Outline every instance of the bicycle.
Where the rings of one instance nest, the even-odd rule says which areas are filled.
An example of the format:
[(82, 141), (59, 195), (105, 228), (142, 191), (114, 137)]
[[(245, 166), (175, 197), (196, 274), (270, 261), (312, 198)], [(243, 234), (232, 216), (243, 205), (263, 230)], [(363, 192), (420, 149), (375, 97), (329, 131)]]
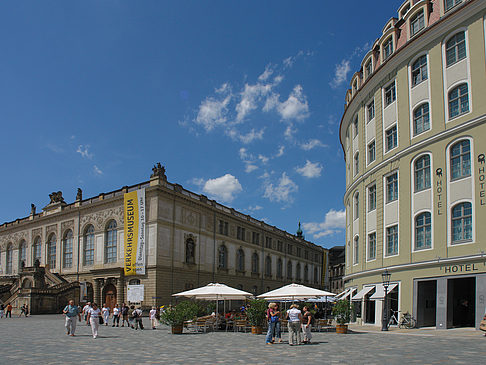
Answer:
[(392, 313), (388, 321), (388, 328), (391, 325), (397, 325), (399, 324), (398, 317), (399, 311), (395, 311), (392, 309), (390, 309)]
[(406, 312), (402, 314), (401, 320), (399, 324), (399, 328), (402, 328), (411, 329), (416, 327), (416, 321), (412, 316), (412, 315), (407, 312)]

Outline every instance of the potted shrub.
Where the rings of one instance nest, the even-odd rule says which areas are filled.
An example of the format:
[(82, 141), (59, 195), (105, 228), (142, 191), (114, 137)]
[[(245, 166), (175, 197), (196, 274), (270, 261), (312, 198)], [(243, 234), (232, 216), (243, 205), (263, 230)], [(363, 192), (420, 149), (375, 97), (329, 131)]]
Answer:
[(174, 306), (170, 306), (161, 314), (160, 321), (165, 324), (171, 327), (172, 334), (182, 334), (184, 321), (190, 320), (197, 316), (199, 310), (199, 306), (195, 303), (190, 301), (184, 301)]
[(256, 299), (250, 301), (246, 312), (248, 319), (249, 323), (252, 327), (252, 334), (261, 334), (264, 323), (266, 319), (267, 302), (262, 299)]
[(348, 326), (347, 323), (349, 323), (353, 309), (353, 304), (345, 300), (340, 300), (336, 302), (332, 310), (332, 313), (335, 318), (337, 323), (336, 328), (336, 333), (347, 333)]

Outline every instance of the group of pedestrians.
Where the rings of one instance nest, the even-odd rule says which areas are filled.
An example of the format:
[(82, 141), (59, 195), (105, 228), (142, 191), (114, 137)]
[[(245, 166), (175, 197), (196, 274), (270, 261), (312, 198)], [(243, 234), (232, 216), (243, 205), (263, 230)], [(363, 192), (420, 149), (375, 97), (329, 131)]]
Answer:
[[(12, 307), (11, 303), (6, 304), (8, 305), (0, 304), (0, 318), (12, 318), (12, 311), (13, 307)], [(28, 318), (29, 312), (28, 306), (27, 304), (23, 304), (20, 309), (20, 314), (17, 316), (20, 317), (23, 315)]]
[[(312, 314), (307, 306), (304, 306), (302, 311), (299, 310), (299, 306), (296, 304), (292, 304), (287, 312), (285, 317), (288, 322), (289, 344), (291, 346), (310, 343), (312, 336), (311, 330), (314, 319)], [(281, 324), (282, 314), (279, 309), (279, 305), (276, 303), (270, 303), (266, 315), (268, 323), (268, 329), (266, 337), (266, 344), (281, 343)]]

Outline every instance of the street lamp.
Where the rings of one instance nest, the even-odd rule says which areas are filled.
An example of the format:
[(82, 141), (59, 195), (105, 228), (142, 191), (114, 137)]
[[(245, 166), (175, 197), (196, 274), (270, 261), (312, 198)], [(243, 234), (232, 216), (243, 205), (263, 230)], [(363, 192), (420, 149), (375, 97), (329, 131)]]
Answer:
[(386, 268), (385, 270), (382, 274), (382, 282), (384, 289), (384, 301), (383, 310), (382, 327), (381, 331), (388, 331), (388, 314), (387, 295), (387, 291), (390, 283), (390, 279), (391, 275)]

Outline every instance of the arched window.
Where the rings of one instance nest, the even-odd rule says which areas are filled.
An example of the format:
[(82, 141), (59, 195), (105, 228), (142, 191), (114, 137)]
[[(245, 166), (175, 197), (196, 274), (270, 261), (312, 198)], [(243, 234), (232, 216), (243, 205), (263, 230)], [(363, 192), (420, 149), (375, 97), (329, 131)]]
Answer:
[(265, 261), (265, 275), (269, 277), (272, 276), (272, 261), (270, 256), (266, 256)]
[(451, 224), (452, 230), (452, 243), (458, 243), (472, 240), (472, 204), (467, 202), (458, 204), (452, 208), (452, 220)]
[(191, 264), (195, 263), (195, 244), (193, 239), (192, 238), (188, 238), (186, 241), (185, 250), (186, 248), (186, 253), (185, 257), (186, 263), (190, 263)]
[(468, 88), (468, 84), (462, 84), (452, 89), (449, 93), (448, 101), (449, 109), (449, 119), (451, 119), (466, 113), (469, 112)]
[(56, 236), (54, 233), (49, 236), (47, 247), (47, 260), (49, 267), (49, 269), (55, 269), (56, 267)]
[(105, 237), (105, 263), (115, 263), (117, 260), (117, 225), (115, 220), (111, 220), (108, 225), (106, 230)]
[(393, 43), (393, 38), (391, 35), (383, 44), (383, 61), (390, 57), (394, 50)]
[(413, 115), (413, 128), (414, 136), (418, 135), (430, 129), (429, 107), (429, 103), (424, 103), (419, 106), (414, 110)]
[(354, 175), (356, 176), (359, 172), (359, 152), (356, 152), (355, 156), (354, 157)]
[(424, 11), (422, 10), (418, 12), (410, 19), (410, 28), (411, 36), (415, 35), (423, 29), (425, 28), (425, 24)]
[(40, 237), (36, 237), (34, 240), (33, 249), (33, 262), (34, 266), (37, 260), (38, 260), (40, 264), (41, 258), (41, 247), (42, 247), (41, 243), (41, 239)]
[(27, 247), (27, 245), (25, 241), (23, 239), (19, 246), (19, 269), (21, 269), (26, 266)]
[(457, 62), (465, 58), (466, 58), (465, 32), (463, 31), (456, 34), (449, 39), (446, 44), (446, 61), (447, 67), (452, 65)]
[(283, 277), (283, 273), (282, 260), (280, 257), (277, 261), (277, 278), (281, 278)]
[(71, 230), (69, 230), (65, 233), (63, 241), (63, 268), (70, 268), (72, 267), (73, 253), (73, 234)]
[(359, 218), (359, 193), (357, 192), (354, 196), (354, 218), (355, 220)]
[(428, 79), (427, 64), (427, 57), (428, 56), (424, 55), (418, 58), (412, 65), (412, 86), (414, 86)]
[(140, 279), (133, 279), (129, 280), (129, 285), (140, 285), (141, 282)]
[(301, 267), (300, 263), (297, 263), (296, 268), (296, 280), (299, 281), (301, 280)]
[(418, 215), (415, 220), (415, 249), (417, 250), (429, 248), (431, 247), (431, 212), (425, 212)]
[(252, 255), (252, 273), (259, 273), (259, 257), (257, 253), (255, 251)]
[(8, 274), (12, 274), (13, 266), (13, 247), (11, 243), (10, 242), (7, 246), (6, 253), (6, 273)]
[(353, 259), (353, 264), (358, 264), (359, 262), (359, 238), (357, 235), (354, 239), (354, 247), (353, 254), (354, 252)]
[(289, 260), (287, 264), (287, 279), (291, 279), (293, 278), (292, 267), (292, 262)]
[(463, 2), (463, 0), (444, 0), (445, 11), (447, 12), (448, 11), (457, 5)]
[(316, 266), (314, 269), (314, 283), (317, 284), (318, 282), (318, 270)]
[(241, 248), (237, 250), (236, 259), (236, 270), (242, 272), (245, 270), (244, 253), (243, 249)]
[(414, 164), (414, 176), (415, 190), (416, 192), (431, 188), (431, 182), (430, 159), (430, 155), (424, 155), (416, 160)]
[(471, 174), (471, 165), (470, 148), (470, 144), (469, 140), (463, 140), (458, 142), (451, 146), (450, 151), (450, 161), (451, 179), (455, 180), (470, 176)]
[(307, 282), (308, 282), (309, 278), (308, 275), (309, 277), (308, 269), (308, 265), (305, 265), (304, 268), (304, 281)]
[(94, 264), (94, 229), (93, 225), (89, 225), (85, 230), (84, 237), (84, 242), (83, 259), (84, 265), (88, 266)]
[(225, 246), (223, 245), (222, 244), (219, 248), (218, 253), (218, 267), (224, 269), (228, 268), (227, 267), (227, 250)]

